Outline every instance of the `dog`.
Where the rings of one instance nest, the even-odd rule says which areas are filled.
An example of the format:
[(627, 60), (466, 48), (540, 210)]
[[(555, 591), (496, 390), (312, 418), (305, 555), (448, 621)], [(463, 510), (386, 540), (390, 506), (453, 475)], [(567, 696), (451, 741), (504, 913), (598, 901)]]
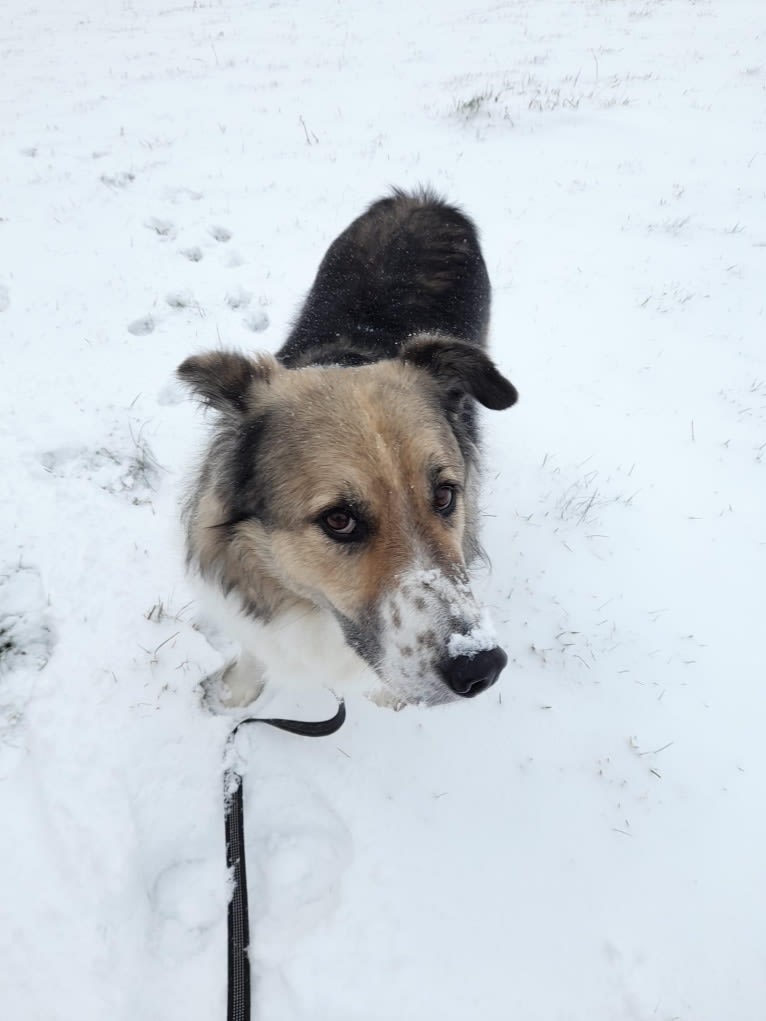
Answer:
[(276, 355), (219, 350), (187, 358), (177, 370), (180, 378), (218, 417), (184, 510), (188, 567), (200, 578), (243, 653), (223, 676), (223, 703), (242, 706), (256, 699), (266, 682), (305, 678), (336, 688), (355, 680), (387, 704), (440, 704), (478, 695), (496, 681), (508, 659), (469, 588), (468, 568), (480, 552), (477, 531), (479, 454), (476, 404), (498, 411), (514, 405), (518, 392), (486, 355), (491, 289), (475, 225), (462, 211), (427, 190), (397, 191), (369, 206), (331, 245), (288, 338)]

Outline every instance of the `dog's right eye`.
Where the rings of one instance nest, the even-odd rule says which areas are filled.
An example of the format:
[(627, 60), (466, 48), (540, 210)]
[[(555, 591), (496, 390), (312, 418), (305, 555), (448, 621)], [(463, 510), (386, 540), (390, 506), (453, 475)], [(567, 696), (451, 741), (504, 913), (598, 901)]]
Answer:
[(365, 525), (356, 518), (348, 507), (338, 507), (325, 512), (319, 519), (318, 523), (329, 537), (340, 542), (361, 541), (365, 536)]
[(342, 510), (334, 510), (325, 515), (324, 520), (330, 530), (339, 534), (348, 535), (352, 534), (356, 526), (356, 522), (352, 515), (346, 511)]

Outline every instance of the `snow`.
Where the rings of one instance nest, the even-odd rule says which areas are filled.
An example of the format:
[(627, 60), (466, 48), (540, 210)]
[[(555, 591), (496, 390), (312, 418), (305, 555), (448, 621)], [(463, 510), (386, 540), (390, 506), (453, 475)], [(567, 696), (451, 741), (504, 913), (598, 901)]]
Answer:
[[(428, 183), (464, 206), (479, 224), (494, 288), (492, 353), (522, 393), (518, 408), (486, 416), (485, 544), (493, 564), (477, 581), (511, 661), (495, 689), (465, 705), (395, 713), (351, 697), (344, 730), (319, 742), (254, 727), (236, 739), (245, 785), (256, 1016), (271, 1021), (672, 1021), (761, 1021), (766, 1014), (766, 844), (762, 577), (766, 552), (766, 349), (764, 343), (766, 12), (760, 0), (590, 0), (341, 5), (328, 0), (159, 5), (142, 0), (8, 2), (0, 28), (0, 326), (2, 333), (0, 603), (0, 1016), (28, 1021), (212, 1019), (225, 1016), (227, 879), (223, 849), (222, 770), (230, 719), (202, 709), (198, 683), (227, 658), (196, 628), (176, 517), (186, 471), (199, 450), (206, 422), (171, 379), (184, 356), (220, 344), (276, 350), (330, 240), (387, 187)], [(264, 698), (263, 714), (323, 719), (335, 710), (330, 693)]]
[(497, 644), (497, 635), (493, 622), (485, 610), (480, 619), (467, 634), (453, 633), (450, 637), (448, 643), (448, 652), (451, 657), (465, 656), (472, 658), (482, 651), (495, 648)]

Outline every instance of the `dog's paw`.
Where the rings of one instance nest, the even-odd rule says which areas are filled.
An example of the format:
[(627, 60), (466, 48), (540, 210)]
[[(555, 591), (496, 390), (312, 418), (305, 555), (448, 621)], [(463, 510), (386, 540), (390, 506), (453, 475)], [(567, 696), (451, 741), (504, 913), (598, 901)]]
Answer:
[(203, 708), (210, 713), (219, 714), (227, 712), (227, 707), (224, 702), (225, 688), (223, 681), (226, 667), (224, 667), (206, 676), (199, 684), (200, 701)]
[(242, 708), (250, 705), (258, 699), (265, 686), (265, 679), (260, 665), (253, 657), (243, 654), (238, 660), (232, 661), (221, 669), (209, 675), (201, 682), (202, 704), (209, 711), (216, 714), (239, 715)]
[(396, 712), (400, 711), (407, 706), (406, 702), (382, 685), (373, 689), (367, 693), (367, 697), (372, 703), (381, 708), (391, 709)]

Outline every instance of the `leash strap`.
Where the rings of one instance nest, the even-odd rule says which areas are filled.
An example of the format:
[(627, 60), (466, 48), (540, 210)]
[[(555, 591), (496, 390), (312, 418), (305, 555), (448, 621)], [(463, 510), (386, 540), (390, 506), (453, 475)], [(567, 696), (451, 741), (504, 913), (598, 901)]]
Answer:
[[(249, 951), (249, 921), (244, 834), (243, 793), (243, 778), (232, 768), (228, 768), (224, 775), (226, 862), (232, 878), (233, 890), (228, 909), (228, 980), (227, 1021), (251, 1021), (251, 985)], [(240, 721), (230, 734), (228, 744), (232, 743), (240, 727), (250, 723), (258, 723), (301, 736), (319, 737), (332, 735), (340, 729), (346, 718), (345, 703), (340, 699), (336, 714), (330, 719), (316, 722), (288, 720), (277, 718), (250, 718)]]
[(242, 777), (230, 768), (224, 775), (225, 806), (226, 862), (234, 885), (228, 907), (228, 992), (227, 1021), (250, 1021), (251, 1010), (250, 970), (248, 957), (249, 937), (249, 922), (244, 833)]

